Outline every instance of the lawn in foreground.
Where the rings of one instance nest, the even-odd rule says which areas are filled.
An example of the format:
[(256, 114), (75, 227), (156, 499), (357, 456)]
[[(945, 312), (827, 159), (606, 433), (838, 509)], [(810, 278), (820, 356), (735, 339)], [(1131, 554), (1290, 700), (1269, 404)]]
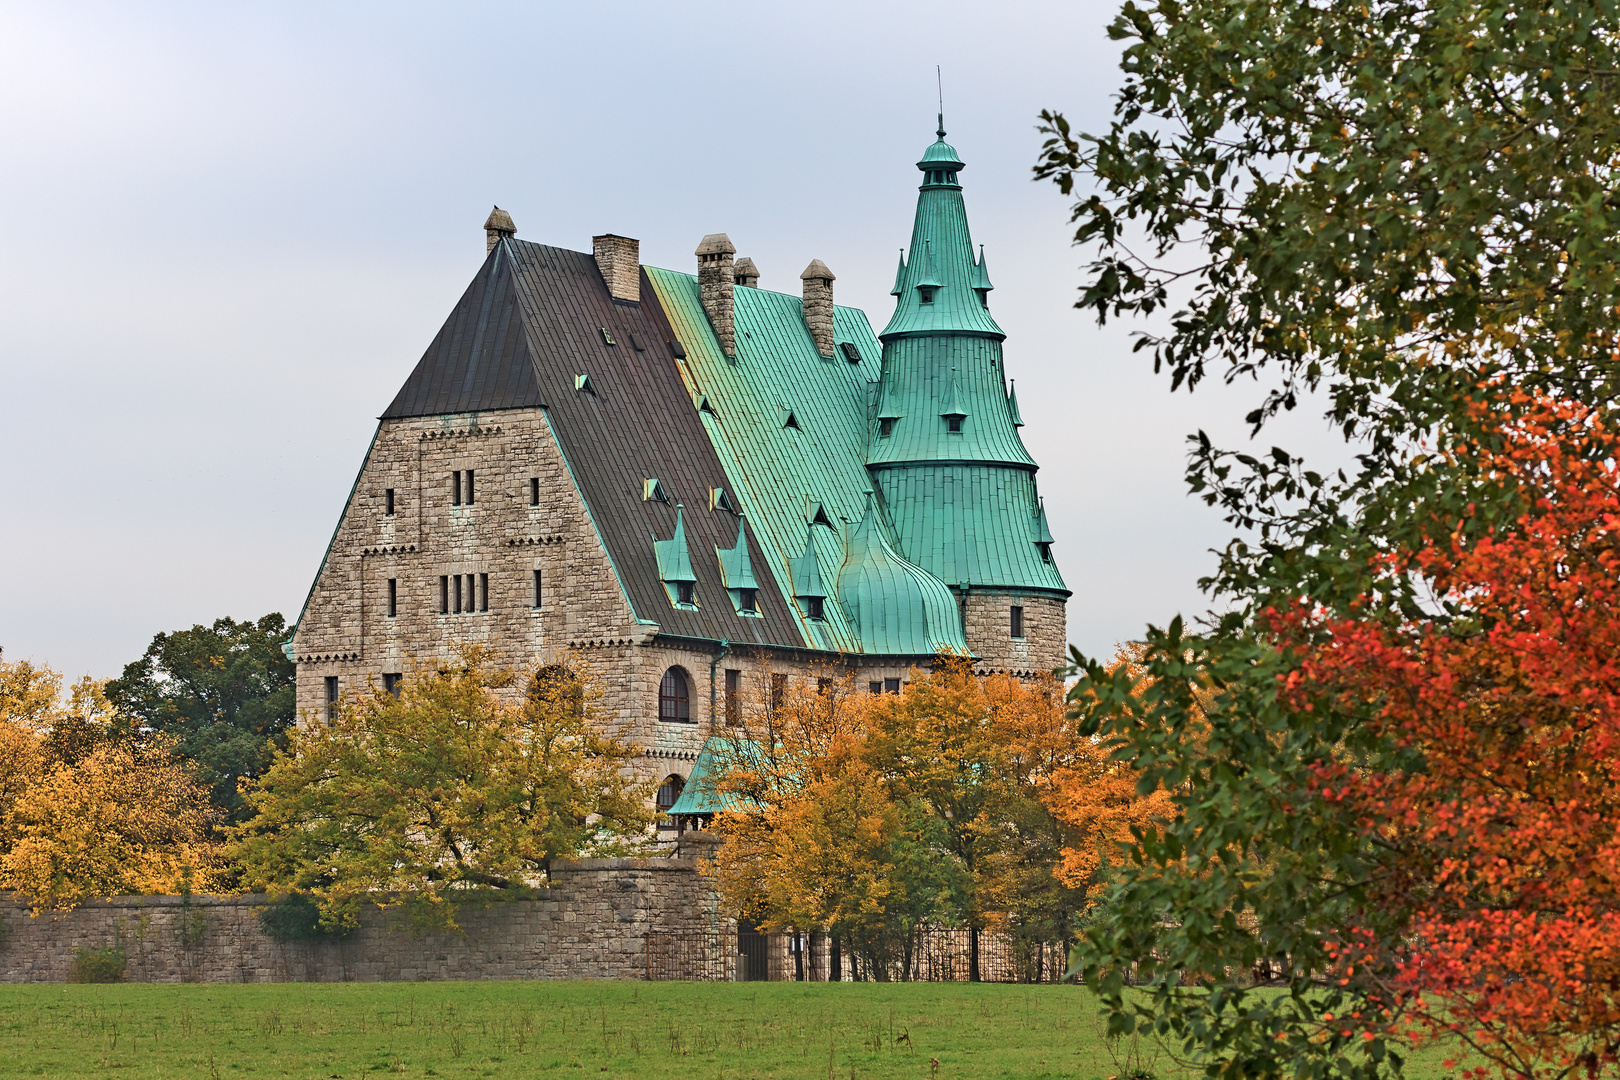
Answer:
[[(352, 1080), (374, 1072), (416, 1077), (514, 1077), (560, 1071), (565, 1075), (772, 1078), (834, 1077), (1074, 1077), (1103, 1080), (1127, 1073), (1132, 1045), (1105, 1042), (1093, 997), (1076, 987), (945, 984), (791, 984), (482, 982), (478, 983), (200, 985), (0, 986), (0, 1076), (145, 1078), (200, 1077), (216, 1080), (289, 1077)], [(1143, 1042), (1140, 1065), (1164, 1080), (1191, 1074)]]

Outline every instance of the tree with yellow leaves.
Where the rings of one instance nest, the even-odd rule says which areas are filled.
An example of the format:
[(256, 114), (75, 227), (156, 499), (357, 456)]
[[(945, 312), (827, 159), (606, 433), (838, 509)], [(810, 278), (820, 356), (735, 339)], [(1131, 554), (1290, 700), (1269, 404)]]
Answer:
[(234, 858), (246, 887), (279, 895), (306, 894), (316, 899), (324, 929), (354, 927), (363, 904), (400, 908), (417, 927), (456, 928), (455, 901), (518, 894), (545, 884), (552, 859), (628, 853), (636, 849), (651, 827), (650, 784), (633, 780), (630, 764), (638, 748), (610, 734), (599, 706), (600, 691), (587, 675), (559, 666), (539, 669), (521, 696), (510, 693), (519, 676), (495, 667), (485, 649), (470, 645), (455, 659), (408, 672), (397, 695), (379, 687), (339, 702), (330, 720), (297, 727), (262, 778), (244, 785), (245, 798), (257, 815), (235, 830)]
[(61, 677), (46, 667), (0, 661), (0, 886), (28, 896), (34, 913), (68, 910), (89, 899), (120, 894), (162, 893), (209, 886), (215, 861), (208, 835), (215, 815), (206, 792), (162, 742), (141, 743), (106, 700), (101, 683), (86, 678), (73, 685), (64, 699)]

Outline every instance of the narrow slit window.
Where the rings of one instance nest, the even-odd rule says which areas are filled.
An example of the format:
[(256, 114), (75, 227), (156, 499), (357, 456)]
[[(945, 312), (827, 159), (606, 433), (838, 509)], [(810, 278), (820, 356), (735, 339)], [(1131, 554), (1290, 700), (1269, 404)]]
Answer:
[(468, 613), (473, 613), (476, 609), (476, 576), (468, 573), (465, 577), (466, 583), (465, 606), (464, 610)]
[(397, 579), (387, 579), (387, 613), (389, 617), (393, 617), (397, 616)]
[(480, 595), (480, 611), (487, 612), (489, 609), (489, 573), (483, 573), (479, 575)]
[(446, 575), (441, 575), (439, 579), (440, 587), (440, 605), (439, 610), (440, 614), (449, 614), (449, 577)]
[(538, 478), (530, 478), (530, 506), (539, 506), (539, 496), (540, 486)]
[(395, 515), (395, 489), (390, 489), (385, 490), (385, 515), (391, 517)]
[(771, 677), (770, 702), (770, 708), (773, 713), (780, 708), (785, 698), (788, 675), (781, 673), (773, 673)]
[(453, 575), (454, 579), (454, 613), (463, 613), (463, 576), (459, 574)]
[(328, 720), (336, 719), (339, 691), (339, 681), (337, 676), (326, 676), (325, 681), (326, 714)]
[(741, 714), (741, 671), (737, 669), (725, 669), (725, 720), (728, 725), (735, 726), (740, 722)]
[(475, 502), (474, 491), (474, 470), (466, 470), (466, 482), (465, 501), (469, 506)]
[(462, 473), (459, 471), (454, 471), (452, 475), (452, 506), (458, 506), (462, 504)]
[(536, 610), (542, 607), (543, 597), (543, 591), (542, 572), (539, 568), (533, 571), (533, 606)]
[(1013, 604), (1010, 608), (1010, 622), (1011, 638), (1021, 638), (1025, 637), (1024, 618), (1024, 607)]

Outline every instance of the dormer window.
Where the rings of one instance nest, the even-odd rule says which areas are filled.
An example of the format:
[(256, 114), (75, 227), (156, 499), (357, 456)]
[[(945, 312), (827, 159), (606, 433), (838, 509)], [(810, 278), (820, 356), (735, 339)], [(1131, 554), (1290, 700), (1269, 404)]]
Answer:
[(694, 606), (694, 583), (689, 581), (676, 581), (677, 603), (681, 605)]
[(948, 433), (959, 434), (962, 432), (963, 417), (959, 416), (947, 416)]
[(919, 290), (921, 304), (932, 304), (934, 301), (934, 288), (931, 286), (921, 286)]
[(748, 613), (757, 613), (757, 589), (738, 589), (739, 597), (738, 605), (740, 611)]
[(890, 418), (885, 418), (880, 420), (879, 425), (879, 438), (889, 438), (893, 432), (895, 420)]
[(805, 597), (806, 617), (812, 620), (824, 620), (824, 597)]

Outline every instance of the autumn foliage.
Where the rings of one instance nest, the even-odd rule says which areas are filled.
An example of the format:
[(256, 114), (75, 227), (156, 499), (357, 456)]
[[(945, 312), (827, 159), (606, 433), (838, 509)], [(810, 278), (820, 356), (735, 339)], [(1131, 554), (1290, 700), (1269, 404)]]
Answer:
[(903, 954), (915, 931), (926, 926), (991, 927), (1046, 941), (1069, 936), (1075, 917), (1089, 906), (1108, 854), (1129, 838), (1129, 825), (1165, 808), (1161, 795), (1139, 796), (1136, 776), (1111, 762), (1099, 742), (1080, 736), (1065, 714), (1062, 689), (1052, 678), (1024, 682), (1006, 675), (976, 676), (969, 658), (944, 653), (929, 672), (913, 670), (902, 694), (870, 694), (849, 680), (795, 680), (755, 727), (734, 730), (719, 790), (732, 806), (713, 826), (726, 839), (715, 862), (720, 885), (731, 907), (772, 930), (828, 929), (875, 968)]
[(1302, 661), (1285, 686), (1290, 708), (1354, 714), (1396, 750), (1381, 768), (1325, 758), (1315, 768), (1315, 795), (1326, 813), (1349, 816), (1382, 852), (1368, 898), (1383, 924), (1405, 928), (1395, 941), (1368, 925), (1349, 925), (1339, 939), (1342, 978), (1365, 980), (1375, 1001), (1428, 1036), (1453, 1035), (1508, 1073), (1530, 1077), (1613, 1069), (1620, 1049), (1620, 612), (1620, 442), (1611, 421), (1581, 406), (1514, 395), (1492, 438), (1466, 454), (1481, 483), (1508, 487), (1524, 504), (1518, 519), (1470, 542), (1458, 533), (1388, 562), (1387, 571), (1426, 579), (1435, 598), (1432, 617), (1399, 621), (1330, 617), (1307, 606), (1274, 615), (1273, 628)]
[(28, 663), (0, 663), (0, 887), (27, 896), (35, 913), (69, 910), (85, 900), (119, 894), (168, 893), (207, 889), (214, 883), (218, 863), (211, 829), (217, 817), (207, 793), (163, 739), (141, 738), (106, 700), (100, 683), (85, 678), (64, 692), (59, 675)]

